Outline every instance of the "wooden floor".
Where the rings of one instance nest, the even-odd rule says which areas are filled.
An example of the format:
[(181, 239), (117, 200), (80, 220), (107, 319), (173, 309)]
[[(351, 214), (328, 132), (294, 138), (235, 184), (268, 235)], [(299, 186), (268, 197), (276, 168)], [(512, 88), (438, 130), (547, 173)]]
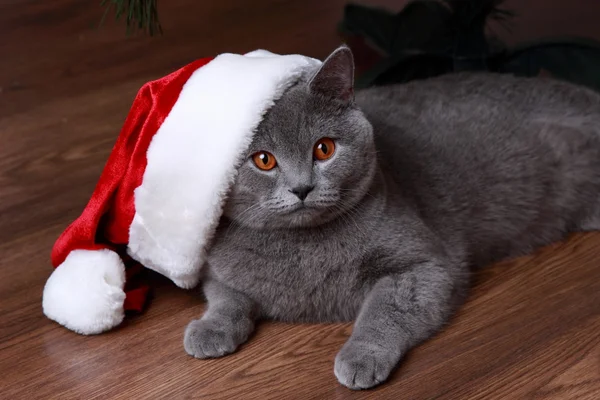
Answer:
[[(204, 307), (196, 293), (179, 289), (155, 276), (156, 294), (147, 313), (129, 319), (120, 329), (96, 337), (77, 336), (46, 319), (41, 312), (41, 291), (50, 272), (49, 253), (54, 240), (85, 205), (135, 94), (142, 82), (158, 77), (198, 57), (228, 51), (241, 52), (261, 47), (278, 52), (298, 52), (322, 58), (340, 42), (335, 32), (344, 0), (159, 1), (165, 37), (124, 37), (122, 26), (110, 22), (101, 31), (94, 28), (102, 13), (94, 0), (15, 1), (5, 0), (0, 3), (0, 399), (89, 399), (94, 398), (161, 399), (201, 398), (206, 399), (341, 399), (364, 398), (393, 399), (600, 399), (600, 234), (577, 235), (527, 258), (497, 265), (476, 276), (471, 299), (443, 333), (409, 354), (388, 384), (369, 392), (352, 392), (337, 383), (332, 373), (334, 356), (351, 331), (351, 325), (294, 325), (266, 323), (238, 353), (220, 360), (202, 361), (187, 357), (182, 346), (183, 329), (189, 320), (200, 315)], [(567, 1), (562, 9), (552, 5), (553, 16), (539, 12), (544, 0), (537, 0), (522, 14), (531, 20), (516, 27), (517, 33), (532, 34), (533, 16), (545, 23), (538, 32), (547, 32), (560, 24), (560, 16), (574, 18), (574, 6), (588, 0)], [(570, 27), (573, 34), (595, 29), (600, 14), (579, 10), (580, 21)], [(397, 8), (403, 2), (386, 1)]]

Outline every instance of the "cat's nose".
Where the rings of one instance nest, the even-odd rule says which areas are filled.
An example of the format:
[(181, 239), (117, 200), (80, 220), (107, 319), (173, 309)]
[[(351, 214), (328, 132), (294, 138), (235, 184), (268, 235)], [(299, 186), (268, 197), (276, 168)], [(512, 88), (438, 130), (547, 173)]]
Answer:
[(302, 201), (304, 201), (308, 195), (314, 188), (314, 186), (299, 186), (289, 190), (289, 191), (295, 195)]

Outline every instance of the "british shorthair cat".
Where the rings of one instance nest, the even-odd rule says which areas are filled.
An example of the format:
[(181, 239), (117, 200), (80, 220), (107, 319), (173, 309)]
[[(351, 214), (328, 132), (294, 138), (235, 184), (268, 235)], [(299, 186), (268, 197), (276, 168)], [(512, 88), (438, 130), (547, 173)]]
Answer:
[(467, 296), (471, 269), (508, 257), (521, 255), (565, 237), (570, 232), (600, 229), (600, 96), (589, 90), (557, 81), (489, 74), (452, 74), (426, 80), (353, 92), (354, 57), (346, 46), (333, 51), (319, 69), (300, 79), (265, 115), (239, 171), (208, 259), (202, 286), (209, 305), (203, 317), (188, 324), (183, 345), (189, 354), (198, 358), (220, 357), (235, 351), (251, 334), (257, 321), (267, 319), (294, 322), (355, 321), (352, 334), (335, 358), (334, 373), (340, 383), (352, 389), (367, 389), (385, 381), (408, 351), (440, 330)]

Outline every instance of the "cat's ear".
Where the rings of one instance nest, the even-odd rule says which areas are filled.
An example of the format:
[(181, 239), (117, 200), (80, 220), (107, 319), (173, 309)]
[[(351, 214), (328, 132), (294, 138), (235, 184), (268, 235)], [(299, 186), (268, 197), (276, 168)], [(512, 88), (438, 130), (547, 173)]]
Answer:
[(354, 62), (353, 55), (350, 49), (344, 45), (335, 50), (323, 63), (318, 72), (314, 75), (309, 84), (310, 91), (321, 95), (347, 103), (353, 102), (354, 96)]

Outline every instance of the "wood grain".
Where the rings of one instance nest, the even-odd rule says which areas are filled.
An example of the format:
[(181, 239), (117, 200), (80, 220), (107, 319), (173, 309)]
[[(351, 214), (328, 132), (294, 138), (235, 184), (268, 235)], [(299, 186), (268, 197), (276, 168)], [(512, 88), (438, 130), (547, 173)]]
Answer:
[[(357, 398), (402, 399), (600, 399), (600, 234), (577, 235), (533, 255), (494, 266), (476, 275), (471, 299), (442, 333), (410, 353), (388, 383), (370, 392), (352, 392), (338, 385), (333, 375), (333, 358), (351, 331), (351, 325), (296, 325), (265, 323), (238, 353), (220, 360), (198, 361), (183, 352), (182, 336), (185, 325), (204, 309), (198, 293), (178, 289), (159, 276), (148, 273), (156, 288), (150, 309), (143, 315), (130, 317), (121, 328), (103, 335), (83, 338), (48, 321), (41, 312), (41, 289), (50, 272), (49, 251), (58, 234), (80, 213), (94, 186), (138, 87), (146, 80), (156, 78), (198, 57), (229, 51), (241, 52), (261, 47), (278, 52), (297, 52), (322, 58), (340, 42), (334, 31), (345, 1), (239, 0), (158, 2), (166, 34), (162, 37), (124, 36), (124, 26), (110, 22), (99, 31), (95, 27), (102, 13), (95, 3), (81, 0), (27, 1), (4, 0), (0, 5), (0, 395), (1, 399), (74, 399), (109, 398), (138, 399), (191, 398), (214, 399), (350, 399)], [(553, 3), (553, 16), (543, 15), (544, 29), (532, 29), (545, 3), (538, 0), (528, 2), (516, 31), (529, 36), (559, 26), (560, 15), (580, 15), (583, 22), (567, 26), (566, 32), (599, 34), (597, 24), (600, 10), (571, 7), (580, 1), (565, 2), (563, 9)], [(370, 3), (400, 8), (403, 2), (379, 0)]]

